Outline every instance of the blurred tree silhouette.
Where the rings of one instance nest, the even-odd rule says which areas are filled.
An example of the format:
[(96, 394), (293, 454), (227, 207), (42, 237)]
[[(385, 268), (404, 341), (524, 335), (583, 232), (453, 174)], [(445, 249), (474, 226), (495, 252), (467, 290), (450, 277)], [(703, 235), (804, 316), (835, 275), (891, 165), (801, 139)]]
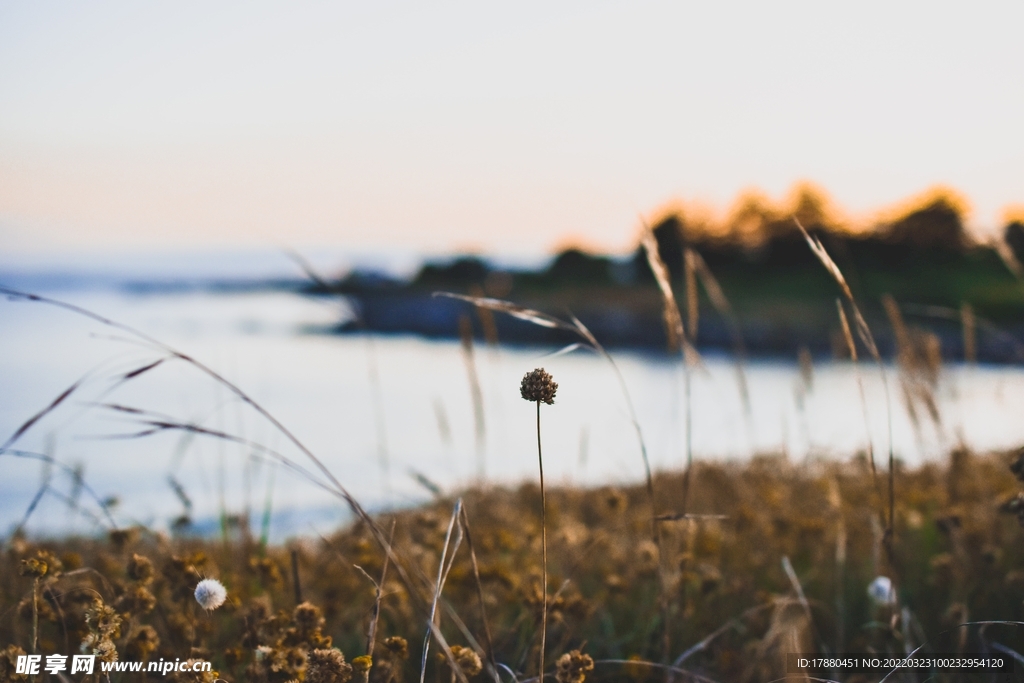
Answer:
[(429, 287), (467, 287), (473, 285), (481, 285), (485, 282), (489, 269), (487, 264), (480, 258), (473, 256), (464, 256), (447, 263), (428, 263), (424, 265), (414, 280), (414, 284)]
[(1019, 263), (1024, 263), (1024, 222), (1015, 219), (1005, 226), (1003, 233), (1004, 240), (1011, 250)]
[(879, 226), (878, 231), (884, 241), (910, 249), (953, 252), (963, 252), (972, 242), (965, 231), (962, 218), (962, 211), (953, 198), (940, 194), (927, 204), (904, 215), (889, 223)]
[(592, 284), (607, 284), (610, 280), (610, 261), (609, 257), (592, 255), (576, 248), (570, 248), (561, 252), (547, 269), (546, 276), (552, 283), (565, 284), (569, 283)]

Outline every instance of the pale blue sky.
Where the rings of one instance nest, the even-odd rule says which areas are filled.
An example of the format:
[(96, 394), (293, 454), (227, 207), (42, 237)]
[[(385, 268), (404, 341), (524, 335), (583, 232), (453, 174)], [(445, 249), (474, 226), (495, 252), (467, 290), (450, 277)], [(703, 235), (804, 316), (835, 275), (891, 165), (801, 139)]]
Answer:
[(706, 201), (724, 210), (739, 191), (756, 185), (778, 198), (796, 181), (807, 178), (826, 188), (841, 207), (861, 216), (942, 182), (963, 191), (974, 207), (972, 223), (981, 230), (997, 228), (1006, 205), (1024, 202), (1024, 3), (622, 2), (411, 3), (7, 2), (0, 3), (0, 247), (6, 251), (109, 246), (170, 247), (291, 244), (438, 250), (538, 251), (575, 237), (606, 248), (624, 249), (634, 238), (638, 216), (678, 199)]

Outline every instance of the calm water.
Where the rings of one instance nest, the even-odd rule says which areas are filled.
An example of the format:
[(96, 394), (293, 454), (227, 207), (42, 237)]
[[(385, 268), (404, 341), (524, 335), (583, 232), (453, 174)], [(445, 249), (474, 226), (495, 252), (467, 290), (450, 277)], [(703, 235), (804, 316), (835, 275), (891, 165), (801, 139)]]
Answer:
[[(641, 458), (623, 395), (608, 364), (584, 351), (547, 358), (552, 349), (475, 349), (475, 361), (483, 403), (483, 441), (478, 441), (467, 363), (459, 344), (410, 338), (335, 337), (303, 331), (338, 320), (338, 304), (282, 294), (230, 294), (133, 295), (78, 291), (58, 296), (136, 327), (197, 358), (240, 386), (284, 424), (368, 507), (408, 504), (432, 495), (417, 476), (447, 491), (469, 483), (481, 475), (492, 481), (516, 482), (536, 477), (535, 408), (517, 396), (522, 373), (542, 364), (560, 383), (556, 405), (542, 409), (546, 475), (553, 481), (583, 484), (631, 482), (642, 478)], [(114, 403), (231, 434), (276, 450), (300, 466), (311, 463), (270, 424), (222, 387), (181, 361), (166, 362), (126, 383), (114, 379), (162, 356), (119, 332), (58, 309), (36, 304), (2, 301), (0, 305), (0, 430), (5, 438), (82, 376), (82, 386), (17, 442), (20, 449), (50, 454), (68, 466), (79, 467), (98, 497), (117, 496), (117, 520), (164, 528), (185, 509), (168, 480), (173, 476), (191, 501), (193, 518), (209, 527), (220, 509), (260, 517), (269, 506), (273, 536), (326, 531), (346, 517), (344, 508), (310, 481), (261, 455), (258, 449), (204, 436), (166, 431), (142, 438), (118, 438), (145, 430), (139, 416), (102, 407)], [(887, 449), (885, 398), (878, 370), (861, 365), (869, 408), (866, 428), (853, 365), (841, 363), (816, 364), (810, 389), (803, 388), (796, 363), (752, 362), (746, 368), (751, 411), (745, 412), (731, 359), (711, 356), (692, 376), (692, 448), (697, 459), (744, 458), (755, 452), (786, 450), (791, 458), (844, 457), (865, 446), (869, 433), (879, 454)], [(1019, 419), (1024, 373), (1015, 367), (946, 367), (937, 386), (941, 421), (936, 425), (921, 407), (916, 430), (906, 412), (897, 376), (890, 370), (895, 451), (909, 463), (939, 457), (960, 439), (978, 449), (1008, 448), (1024, 442), (1024, 422)], [(654, 468), (678, 468), (685, 460), (685, 394), (681, 368), (662, 357), (617, 352), (615, 356), (634, 402)], [(96, 527), (86, 514), (71, 511), (65, 497), (73, 495), (73, 478), (60, 469), (0, 455), (0, 533), (6, 534), (20, 522), (43, 481), (50, 484), (28, 523), (29, 531), (88, 531)], [(80, 506), (95, 513), (99, 510), (83, 493)]]

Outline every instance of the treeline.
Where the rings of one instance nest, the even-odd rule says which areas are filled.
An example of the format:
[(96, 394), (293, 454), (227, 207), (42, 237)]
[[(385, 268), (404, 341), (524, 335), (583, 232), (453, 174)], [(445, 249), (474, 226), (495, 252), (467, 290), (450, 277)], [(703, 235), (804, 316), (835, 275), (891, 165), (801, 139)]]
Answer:
[[(801, 187), (790, 202), (778, 206), (757, 196), (747, 196), (726, 218), (717, 221), (688, 206), (663, 213), (651, 227), (679, 300), (697, 303), (700, 321), (696, 342), (700, 348), (732, 350), (738, 323), (747, 348), (752, 354), (790, 356), (802, 348), (823, 356), (845, 348), (835, 309), (836, 285), (807, 245), (796, 220), (823, 244), (843, 273), (867, 320), (879, 331), (878, 345), (886, 353), (896, 347), (884, 301), (895, 301), (916, 324), (939, 341), (944, 358), (962, 358), (968, 351), (961, 323), (966, 310), (982, 332), (970, 346), (979, 359), (1002, 363), (1024, 359), (1024, 292), (1024, 223), (1011, 220), (998, 241), (983, 242), (966, 229), (964, 203), (951, 192), (936, 192), (860, 226), (836, 216), (821, 193)], [(661, 298), (644, 250), (638, 245), (624, 257), (592, 253), (576, 248), (563, 249), (547, 266), (532, 270), (499, 268), (474, 255), (426, 264), (407, 282), (359, 272), (326, 287), (349, 296), (357, 318), (338, 327), (341, 332), (361, 330), (445, 338), (458, 337), (472, 311), (464, 302), (432, 296), (438, 290), (510, 300), (528, 307), (550, 312), (572, 312), (608, 347), (665, 348)], [(477, 332), (506, 343), (557, 344), (566, 342), (555, 332), (501, 315)], [(716, 295), (728, 300), (729, 316), (702, 286), (689, 291), (684, 266), (688, 248), (699, 254), (715, 282)]]
[[(824, 196), (810, 187), (800, 187), (789, 204), (779, 207), (754, 194), (742, 200), (724, 221), (715, 222), (683, 208), (665, 213), (652, 226), (663, 259), (674, 277), (682, 273), (685, 248), (694, 248), (712, 268), (746, 268), (762, 272), (804, 267), (815, 263), (795, 222), (794, 217), (838, 259), (868, 270), (913, 270), (919, 266), (954, 267), (970, 256), (1013, 270), (1024, 260), (1024, 222), (1011, 220), (1003, 229), (1003, 246), (978, 242), (965, 227), (963, 202), (950, 192), (937, 191), (902, 210), (858, 230), (833, 215)], [(485, 260), (471, 256), (425, 264), (410, 284), (425, 288), (463, 288), (490, 283), (489, 290), (496, 294), (508, 289), (513, 277), (517, 286), (532, 287), (645, 285), (653, 280), (643, 249), (639, 246), (625, 259), (568, 248), (560, 252), (544, 270), (496, 274)]]

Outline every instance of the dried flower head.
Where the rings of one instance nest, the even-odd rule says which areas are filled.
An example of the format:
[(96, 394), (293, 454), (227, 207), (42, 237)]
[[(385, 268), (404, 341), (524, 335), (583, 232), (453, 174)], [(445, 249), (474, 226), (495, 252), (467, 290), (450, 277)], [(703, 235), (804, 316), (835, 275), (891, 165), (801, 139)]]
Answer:
[(403, 637), (397, 636), (394, 636), (384, 639), (384, 646), (392, 657), (400, 659), (404, 659), (408, 657), (408, 643)]
[(115, 609), (105, 604), (98, 599), (85, 611), (85, 620), (91, 631), (103, 637), (115, 639), (119, 637), (122, 618)]
[(114, 642), (109, 638), (101, 638), (92, 644), (88, 644), (88, 637), (87, 642), (83, 644), (83, 650), (90, 651), (96, 658), (102, 662), (114, 662), (118, 660), (118, 654)]
[(19, 574), (23, 576), (28, 576), (34, 578), (41, 578), (46, 575), (48, 568), (47, 563), (41, 559), (25, 559), (20, 561)]
[(542, 368), (538, 368), (524, 375), (521, 384), (521, 395), (524, 400), (535, 402), (542, 402), (549, 405), (553, 404), (558, 385), (553, 380), (552, 376)]
[(318, 649), (310, 652), (308, 656), (308, 661), (305, 678), (306, 683), (347, 683), (351, 680), (353, 668), (345, 660), (343, 653), (335, 649)]
[(220, 582), (215, 579), (204, 579), (197, 584), (194, 594), (196, 600), (205, 610), (213, 610), (219, 607), (225, 602), (227, 595), (226, 589)]
[(28, 681), (28, 675), (17, 673), (17, 663), (18, 657), (26, 654), (22, 648), (12, 644), (0, 651), (0, 680), (7, 681)]
[(482, 670), (482, 663), (478, 654), (470, 648), (455, 645), (450, 648), (455, 662), (467, 678), (474, 676)]
[(149, 655), (159, 647), (160, 641), (159, 637), (156, 631), (152, 626), (144, 625), (128, 640), (126, 653), (130, 658), (144, 660), (148, 659)]
[(358, 674), (362, 677), (369, 672), (372, 666), (373, 662), (371, 655), (362, 655), (354, 658), (351, 663), (354, 672)]
[(321, 611), (318, 607), (307, 601), (300, 604), (295, 608), (293, 615), (293, 620), (301, 634), (308, 634), (322, 627), (324, 623), (324, 619), (322, 615)]
[(568, 653), (563, 654), (556, 662), (556, 678), (559, 683), (583, 683), (587, 672), (593, 670), (594, 666), (593, 660), (589, 655), (583, 654), (578, 650), (573, 650)]
[(115, 604), (118, 610), (122, 613), (130, 616), (147, 614), (155, 608), (157, 601), (155, 597), (145, 585), (137, 585), (130, 588), (118, 598)]
[(127, 570), (128, 576), (132, 579), (143, 584), (147, 584), (152, 581), (154, 574), (154, 570), (152, 562), (146, 557), (138, 554), (133, 554), (128, 563)]

